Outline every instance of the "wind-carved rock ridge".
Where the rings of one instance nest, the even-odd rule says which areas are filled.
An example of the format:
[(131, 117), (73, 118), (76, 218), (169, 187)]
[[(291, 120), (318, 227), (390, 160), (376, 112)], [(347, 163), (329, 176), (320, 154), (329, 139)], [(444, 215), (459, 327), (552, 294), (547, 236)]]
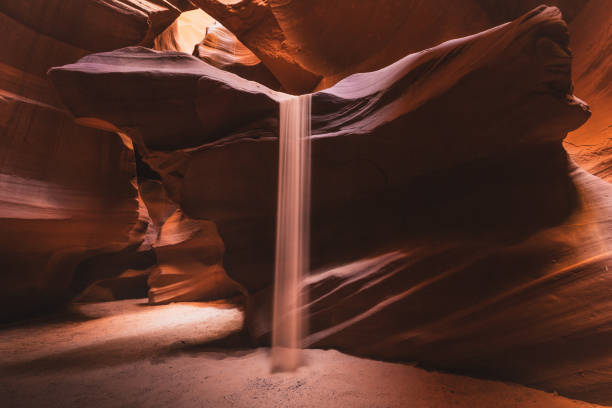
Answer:
[[(461, 163), (509, 151), (527, 145), (561, 141), (567, 132), (579, 126), (588, 116), (588, 107), (572, 96), (567, 28), (557, 9), (541, 7), (513, 22), (476, 35), (452, 41), (409, 56), (381, 70), (349, 77), (329, 89), (313, 94), (313, 209), (334, 207), (360, 197), (372, 197), (386, 190), (401, 191), (416, 177)], [(133, 48), (89, 56), (74, 64), (50, 70), (50, 75), (67, 105), (80, 117), (94, 116), (130, 130), (146, 161), (161, 174), (173, 198), (188, 215), (216, 221), (229, 251), (225, 260), (238, 277), (241, 266), (233, 265), (231, 253), (251, 244), (236, 236), (237, 246), (232, 241), (232, 226), (248, 220), (267, 219), (265, 242), (272, 242), (276, 181), (276, 140), (278, 133), (278, 101), (284, 95), (205, 64), (192, 57), (178, 53), (160, 53), (144, 49)], [(271, 243), (268, 249), (240, 258), (250, 269), (243, 274), (256, 276), (255, 290), (272, 277), (262, 280), (260, 272), (252, 273), (253, 265), (260, 265), (267, 270), (272, 261)], [(206, 175), (227, 174), (231, 181)], [(187, 187), (200, 183), (200, 189)]]
[(4, 39), (0, 54), (0, 221), (3, 238), (0, 262), (3, 271), (0, 294), (0, 320), (12, 320), (58, 307), (73, 299), (94, 282), (103, 279), (110, 285), (97, 291), (108, 300), (119, 292), (128, 297), (146, 295), (146, 268), (155, 262), (150, 240), (154, 229), (138, 190), (135, 158), (131, 139), (122, 136), (113, 125), (98, 130), (79, 125), (61, 102), (46, 74), (50, 67), (74, 62), (88, 54), (131, 45), (152, 45), (154, 38), (184, 10), (195, 8), (188, 0), (31, 0), (0, 2), (0, 36)]
[(155, 37), (176, 19), (182, 11), (193, 7), (188, 1), (144, 0), (102, 0), (98, 1), (64, 0), (31, 0), (27, 1), (9, 1), (0, 3), (0, 12), (20, 21), (25, 25), (34, 29), (40, 33), (89, 52), (96, 52), (110, 50), (131, 45), (151, 45)]
[(582, 167), (591, 173), (612, 183), (612, 122), (609, 117), (612, 110), (612, 82), (609, 68), (612, 63), (612, 15), (609, 11), (609, 3), (604, 0), (594, 0), (588, 2), (570, 26), (572, 36), (570, 45), (575, 54), (574, 73), (576, 88), (580, 94), (585, 96), (593, 106), (593, 115), (587, 124), (568, 135), (565, 141), (564, 146), (573, 159)]
[[(381, 70), (351, 76), (312, 96), (312, 265), (316, 272), (306, 281), (311, 298), (309, 344), (379, 358), (416, 360), (435, 367), (499, 377), (600, 402), (611, 402), (609, 377), (599, 375), (610, 368), (605, 329), (612, 315), (607, 299), (612, 283), (603, 272), (610, 264), (612, 206), (610, 185), (573, 166), (560, 144), (566, 135), (589, 119), (589, 108), (573, 94), (567, 27), (556, 8), (538, 7), (515, 21), (408, 56)], [(171, 198), (188, 217), (214, 221), (225, 246), (223, 268), (250, 295), (246, 320), (253, 337), (264, 341), (269, 331), (269, 292), (273, 275), (278, 126), (278, 102), (284, 95), (207, 65), (188, 55), (130, 48), (84, 58), (78, 63), (50, 70), (50, 77), (75, 115), (112, 123), (131, 136), (142, 157), (159, 174)]]
[(287, 40), (271, 7), (264, 1), (241, 1), (233, 3), (226, 3), (215, 0), (199, 0), (193, 2), (226, 27), (237, 36), (239, 40), (253, 52), (273, 74), (287, 92), (298, 93), (314, 89), (321, 79), (321, 76), (309, 70), (293, 55), (292, 50), (287, 50)]

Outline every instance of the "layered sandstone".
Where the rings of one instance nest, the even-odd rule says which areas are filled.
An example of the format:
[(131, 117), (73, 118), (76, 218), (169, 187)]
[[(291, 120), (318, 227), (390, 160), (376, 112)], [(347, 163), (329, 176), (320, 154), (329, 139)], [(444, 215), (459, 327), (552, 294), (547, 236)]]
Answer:
[[(467, 35), (516, 18), (541, 4), (541, 0), (473, 0), (460, 2), (387, 0), (378, 1), (376, 7), (358, 6), (351, 0), (330, 2), (325, 0), (277, 0), (228, 2), (217, 0), (194, 0), (196, 4), (225, 25), (258, 56), (264, 56), (263, 62), (285, 87), (288, 92), (301, 93), (328, 87), (350, 74), (378, 69), (395, 62), (406, 54), (428, 48), (450, 39)], [(612, 107), (609, 102), (610, 86), (605, 60), (610, 56), (610, 14), (607, 0), (550, 0), (545, 4), (560, 7), (566, 21), (571, 22), (572, 42), (570, 47), (574, 54), (577, 93), (593, 107), (594, 117), (586, 126), (571, 134), (565, 143), (565, 148), (577, 163), (591, 173), (609, 180), (611, 153), (608, 117)], [(301, 80), (303, 70), (320, 78), (320, 82)]]
[[(604, 403), (610, 403), (610, 364), (608, 327), (612, 313), (608, 303), (612, 210), (610, 185), (576, 167), (562, 149), (562, 140), (591, 115), (585, 103), (573, 96), (568, 30), (557, 9), (538, 7), (515, 21), (404, 57), (377, 71), (352, 75), (312, 95), (313, 165), (312, 261), (316, 271), (307, 279), (311, 346), (336, 348), (376, 358), (417, 360), (427, 365), (508, 379)], [(82, 122), (114, 125), (130, 136), (144, 160), (159, 176), (170, 201), (178, 208), (165, 214), (179, 232), (202, 244), (168, 245), (168, 259), (185, 260), (183, 272), (175, 273), (169, 267), (149, 279), (160, 287), (151, 300), (173, 287), (175, 277), (196, 268), (225, 272), (249, 293), (248, 325), (255, 338), (264, 339), (269, 332), (269, 292), (272, 284), (278, 135), (278, 102), (284, 95), (183, 54), (134, 47), (85, 57), (77, 63), (53, 69), (50, 74), (67, 105)], [(260, 59), (289, 91), (309, 89), (317, 78), (334, 78), (356, 67), (379, 67), (389, 63), (389, 51), (366, 58), (375, 41), (362, 43), (365, 55), (346, 49), (355, 60), (325, 55), (343, 44), (310, 44), (302, 54), (294, 45), (315, 41), (304, 33), (309, 14), (296, 19), (301, 2), (217, 2), (197, 2), (232, 31)], [(594, 55), (607, 55), (604, 42), (585, 47), (581, 41), (594, 41), (591, 31), (574, 41), (578, 50), (595, 49), (576, 70), (587, 86), (590, 74), (605, 79), (605, 68), (595, 63)], [(574, 3), (574, 25), (601, 10), (593, 0), (586, 5)], [(501, 19), (481, 0), (482, 21)], [(418, 47), (432, 38), (424, 33), (422, 38), (409, 38), (402, 47)], [(262, 29), (274, 26), (268, 42), (261, 42)], [(442, 14), (422, 21), (446, 21), (454, 16)], [(599, 84), (586, 93), (597, 95), (608, 91)], [(314, 4), (311, 11), (313, 20), (322, 8)], [(373, 12), (388, 13), (386, 2)]]
[(215, 24), (215, 20), (199, 8), (183, 13), (169, 26), (154, 39), (153, 48), (157, 50), (166, 51), (178, 51), (192, 54), (197, 45), (201, 42), (206, 35), (207, 29)]
[[(556, 9), (540, 8), (515, 22), (409, 56), (379, 71), (351, 76), (330, 89), (313, 94), (313, 212), (330, 215), (350, 203), (366, 206), (386, 191), (402, 191), (416, 177), (461, 163), (510, 151), (525, 146), (561, 141), (568, 131), (576, 128), (588, 118), (587, 107), (571, 95), (567, 29)], [(78, 117), (97, 116), (127, 130), (144, 153), (143, 157), (161, 176), (171, 198), (191, 217), (215, 220), (227, 248), (226, 265), (230, 273), (252, 290), (264, 287), (271, 278), (276, 179), (277, 111), (281, 94), (208, 65), (184, 54), (160, 53), (135, 47), (108, 53), (88, 56), (76, 64), (54, 69), (50, 73), (67, 103)], [(335, 260), (342, 252), (312, 253), (315, 265)], [(331, 234), (312, 238), (322, 247), (338, 239)], [(228, 108), (241, 112), (239, 121)], [(132, 106), (142, 107), (137, 111), (129, 111)], [(156, 76), (146, 75), (155, 68)]]
[(580, 13), (570, 25), (571, 39), (570, 46), (574, 53), (574, 64), (573, 69), (575, 81), (576, 92), (583, 96), (591, 104), (593, 114), (591, 119), (582, 127), (574, 132), (570, 133), (563, 146), (577, 163), (591, 173), (612, 183), (612, 73), (609, 69), (612, 65), (612, 15), (609, 2), (605, 0), (590, 0)]
[(193, 55), (214, 66), (236, 74), (242, 77), (259, 83), (275, 90), (281, 90), (282, 87), (276, 78), (257, 56), (256, 56), (235, 37), (229, 30), (217, 23), (207, 29), (206, 35), (200, 43), (194, 48)]
[[(394, 62), (408, 54), (434, 46), (444, 41), (474, 33), (516, 18), (541, 4), (541, 0), (465, 0), (461, 2), (450, 2), (443, 0), (378, 0), (375, 6), (355, 3), (351, 0), (339, 0), (332, 3), (326, 0), (245, 0), (228, 2), (220, 0), (194, 0), (194, 4), (203, 9), (231, 31), (262, 60), (289, 93), (303, 93), (328, 87), (350, 74), (379, 69)], [(588, 0), (550, 0), (546, 4), (560, 7), (568, 21), (577, 15)]]
[[(501, 377), (601, 402), (611, 402), (609, 377), (600, 374), (610, 368), (606, 327), (612, 314), (606, 299), (612, 284), (605, 279), (610, 262), (610, 186), (570, 163), (560, 144), (568, 132), (578, 128), (591, 115), (585, 103), (573, 96), (568, 30), (557, 9), (540, 7), (510, 23), (408, 56), (378, 71), (350, 76), (330, 88), (312, 95), (313, 163), (312, 263), (316, 271), (306, 282), (311, 296), (309, 345), (340, 348), (357, 354), (390, 359), (415, 359), (427, 365)], [(160, 176), (170, 199), (194, 225), (200, 220), (213, 220), (225, 247), (223, 269), (249, 293), (248, 325), (255, 337), (264, 339), (269, 328), (269, 290), (272, 282), (279, 101), (283, 95), (183, 54), (129, 48), (87, 57), (49, 72), (66, 103), (76, 115), (112, 123), (130, 135), (145, 160)]]
[(147, 43), (181, 12), (176, 6), (166, 1), (62, 1), (1, 2), (0, 7), (0, 33), (3, 45), (0, 51), (0, 208), (1, 250), (0, 261), (3, 272), (0, 287), (1, 320), (23, 316), (57, 306), (75, 296), (97, 279), (118, 274), (132, 266), (149, 262), (139, 254), (148, 226), (146, 210), (138, 201), (135, 161), (131, 141), (108, 131), (92, 129), (75, 124), (73, 116), (66, 110), (46, 76), (46, 72), (50, 67), (76, 61), (89, 53), (127, 45)]
[(9, 1), (0, 3), (0, 12), (18, 21), (41, 34), (90, 52), (105, 51), (131, 45), (151, 45), (154, 38), (180, 15), (181, 10), (193, 7), (188, 1), (183, 0), (35, 0), (27, 1)]

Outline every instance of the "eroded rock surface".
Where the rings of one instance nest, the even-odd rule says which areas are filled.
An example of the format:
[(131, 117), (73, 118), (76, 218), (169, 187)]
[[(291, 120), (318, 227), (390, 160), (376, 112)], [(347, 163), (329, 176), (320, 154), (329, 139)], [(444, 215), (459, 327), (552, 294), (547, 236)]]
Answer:
[[(309, 278), (311, 345), (340, 348), (357, 354), (394, 359), (416, 359), (428, 365), (501, 377), (601, 402), (611, 402), (609, 376), (600, 374), (611, 367), (606, 330), (612, 315), (607, 299), (612, 283), (607, 281), (611, 239), (610, 185), (573, 166), (560, 144), (568, 132), (580, 127), (590, 115), (587, 105), (573, 96), (567, 28), (556, 8), (540, 7), (510, 23), (407, 56), (382, 70), (350, 76), (330, 88), (312, 95), (313, 163), (312, 264), (318, 272)], [(170, 198), (190, 220), (213, 220), (226, 248), (223, 265), (228, 274), (251, 294), (247, 319), (254, 334), (263, 339), (269, 329), (268, 301), (273, 269), (278, 127), (278, 102), (286, 96), (218, 69), (184, 54), (129, 48), (84, 58), (77, 63), (54, 69), (49, 72), (66, 103), (76, 115), (109, 122), (131, 136), (146, 162), (159, 174)]]
[(157, 50), (166, 51), (178, 51), (190, 54), (194, 53), (194, 48), (199, 44), (206, 35), (208, 27), (215, 24), (215, 20), (199, 8), (183, 13), (167, 28), (154, 39), (153, 48)]
[(593, 116), (583, 127), (569, 134), (564, 144), (565, 148), (575, 161), (579, 165), (591, 173), (612, 183), (612, 72), (610, 68), (612, 64), (612, 14), (609, 3), (605, 0), (590, 0), (570, 26), (571, 40), (570, 46), (574, 53), (575, 63), (573, 67), (576, 89), (589, 103), (592, 107)]
[(189, 8), (188, 1), (180, 0), (30, 0), (27, 1), (7, 1), (0, 3), (0, 12), (18, 21), (42, 34), (71, 45), (90, 52), (106, 51), (130, 45), (151, 45), (154, 38), (179, 16), (181, 9)]
[(446, 40), (482, 30), (489, 26), (483, 11), (471, 2), (451, 3), (440, 0), (426, 2), (416, 1), (388, 0), (378, 1), (375, 7), (357, 5), (350, 1), (336, 1), (332, 3), (325, 0), (307, 1), (246, 0), (235, 2), (228, 2), (217, 0), (194, 0), (194, 4), (200, 7), (226, 27), (243, 43), (258, 56), (289, 93), (303, 93), (329, 86), (348, 75), (384, 67), (409, 53), (424, 49)]
[(50, 67), (75, 61), (89, 53), (132, 44), (147, 43), (179, 14), (178, 8), (165, 1), (63, 1), (9, 1), (0, 3), (0, 34), (3, 40), (0, 55), (0, 213), (1, 246), (0, 320), (24, 316), (61, 304), (77, 294), (91, 283), (86, 277), (97, 279), (122, 270), (139, 261), (131, 258), (142, 243), (147, 227), (146, 214), (140, 211), (135, 183), (135, 165), (131, 141), (111, 132), (80, 126), (62, 104), (45, 74)]
[[(586, 105), (571, 96), (570, 58), (567, 52), (567, 29), (557, 10), (541, 8), (511, 24), (409, 56), (379, 71), (351, 76), (330, 89), (313, 94), (313, 212), (323, 220), (333, 219), (350, 204), (373, 210), (383, 192), (403, 192), (414, 178), (464, 162), (507, 152), (520, 147), (561, 141), (569, 130), (575, 129), (589, 117)], [(110, 53), (89, 56), (74, 64), (51, 70), (50, 74), (65, 100), (77, 116), (96, 116), (129, 130), (147, 161), (161, 176), (172, 198), (191, 217), (215, 220), (227, 248), (226, 264), (228, 272), (252, 291), (263, 288), (271, 279), (276, 180), (276, 155), (278, 102), (283, 95), (215, 68), (183, 54), (160, 53), (140, 48), (130, 48)], [(339, 252), (322, 249), (337, 240), (322, 221), (312, 242), (320, 242), (321, 252), (312, 253), (315, 266), (338, 260)], [(157, 67), (155, 76), (146, 73)], [(347, 242), (357, 239), (345, 234)], [(138, 105), (142, 110), (129, 110)], [(241, 112), (237, 121), (235, 111)]]
[(157, 263), (148, 279), (149, 290), (148, 295), (150, 304), (160, 304), (178, 301), (189, 301), (195, 299), (220, 299), (227, 298), (240, 293), (240, 286), (228, 278), (222, 264), (224, 249), (224, 245), (213, 222), (204, 220), (194, 220), (184, 216), (178, 208), (164, 223), (161, 229), (159, 238), (155, 244), (155, 252), (157, 256)]
[(282, 87), (276, 78), (261, 61), (228, 30), (219, 24), (217, 24), (208, 28), (206, 35), (193, 51), (193, 55), (214, 66), (236, 74), (244, 78), (257, 82), (266, 86), (271, 89), (280, 90)]
[[(313, 91), (313, 84), (319, 89), (329, 87), (350, 74), (375, 70), (391, 64), (408, 54), (435, 46), (447, 40), (464, 36), (514, 19), (541, 4), (540, 0), (464, 0), (460, 2), (450, 2), (442, 0), (378, 0), (375, 5), (345, 0), (330, 2), (326, 0), (246, 0), (231, 2), (216, 0), (193, 0), (196, 4), (228, 28), (263, 61), (290, 93), (304, 93)], [(550, 0), (546, 4), (560, 7), (567, 19), (575, 16), (589, 0)], [(303, 80), (301, 74), (304, 70), (320, 78), (321, 82)]]

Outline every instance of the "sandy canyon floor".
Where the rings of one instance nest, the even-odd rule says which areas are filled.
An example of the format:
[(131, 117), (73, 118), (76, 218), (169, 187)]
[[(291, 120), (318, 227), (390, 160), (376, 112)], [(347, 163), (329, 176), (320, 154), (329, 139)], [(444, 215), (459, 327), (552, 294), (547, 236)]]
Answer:
[(556, 408), (597, 406), (513, 384), (427, 371), (411, 365), (388, 363), (353, 357), (333, 350), (309, 350), (305, 352), (306, 364), (294, 373), (270, 373), (267, 348), (249, 349), (240, 347), (237, 335), (243, 324), (243, 313), (239, 306), (224, 302), (170, 304), (165, 306), (148, 306), (143, 299), (102, 303), (76, 304), (60, 314), (0, 328), (0, 405), (4, 407), (256, 407), (416, 407), (469, 407), (524, 408), (537, 407)]

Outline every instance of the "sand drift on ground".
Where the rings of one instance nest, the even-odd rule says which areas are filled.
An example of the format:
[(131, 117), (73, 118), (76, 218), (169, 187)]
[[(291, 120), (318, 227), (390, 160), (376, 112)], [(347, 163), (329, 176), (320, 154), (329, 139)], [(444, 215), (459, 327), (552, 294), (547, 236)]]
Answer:
[(244, 314), (239, 306), (224, 302), (170, 304), (165, 306), (146, 306), (144, 299), (114, 302), (76, 305), (64, 314), (1, 328), (0, 333), (0, 401), (7, 407), (262, 407), (432, 407), (516, 407), (527, 408), (534, 407), (561, 408), (598, 406), (564, 398), (518, 385), (426, 371), (410, 365), (388, 363), (353, 357), (333, 350), (306, 350), (306, 364), (294, 373), (270, 373), (269, 349), (232, 348), (226, 339), (241, 330)]

